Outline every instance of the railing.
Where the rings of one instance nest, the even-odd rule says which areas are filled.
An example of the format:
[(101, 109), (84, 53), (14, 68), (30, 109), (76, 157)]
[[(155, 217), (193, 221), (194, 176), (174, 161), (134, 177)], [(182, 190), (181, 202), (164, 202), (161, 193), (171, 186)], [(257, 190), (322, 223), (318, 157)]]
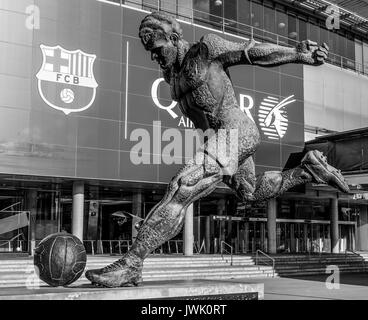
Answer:
[[(24, 233), (21, 233), (8, 240), (0, 240), (0, 247), (4, 247), (8, 246), (8, 252), (13, 252), (12, 243), (13, 245), (14, 241), (17, 241), (16, 249), (20, 248), (20, 252), (25, 251), (26, 250), (23, 250), (24, 243), (26, 243), (29, 241), (25, 240), (19, 240), (18, 238), (25, 235), (22, 234)], [(16, 251), (18, 251), (17, 249)]]
[[(133, 8), (139, 6), (143, 9), (154, 11), (161, 11), (173, 15), (178, 19), (184, 20), (193, 24), (196, 23), (215, 29), (224, 33), (228, 33), (235, 36), (246, 39), (252, 39), (271, 42), (286, 46), (295, 46), (299, 41), (262, 29), (236, 21), (202, 11), (191, 8), (193, 7), (181, 6), (178, 1), (173, 7), (171, 0), (159, 0), (155, 5), (153, 2), (149, 4), (148, 3), (142, 4), (142, 1), (126, 0), (122, 1), (116, 0), (109, 0), (107, 1), (129, 5)], [(358, 73), (368, 76), (368, 65), (356, 61), (330, 52), (326, 62), (333, 65), (346, 69), (353, 70)], [(200, 17), (206, 17), (205, 19)]]
[[(222, 259), (224, 260), (223, 253), (224, 251), (231, 255), (230, 258), (230, 264), (232, 267), (233, 263), (233, 247), (229, 244), (224, 241), (221, 241), (220, 244), (220, 250)], [(230, 247), (230, 252), (225, 249), (224, 250), (224, 245), (228, 247), (229, 249)]]
[(195, 250), (197, 254), (199, 254), (203, 251), (205, 253), (207, 253), (206, 245), (204, 239), (200, 245), (200, 242), (198, 241), (196, 241), (193, 243), (194, 249)]
[[(270, 260), (271, 260), (272, 264), (273, 274), (273, 278), (275, 274), (275, 259), (271, 257), (262, 251), (261, 250), (257, 250), (256, 253), (256, 266), (260, 267), (259, 266), (259, 253), (263, 255), (266, 258)], [(269, 265), (267, 262), (264, 264)]]
[(313, 246), (317, 247), (318, 249), (319, 258), (321, 259), (322, 251), (322, 249), (319, 243), (311, 241), (310, 248), (308, 251), (309, 259), (311, 255), (311, 252), (316, 252), (314, 251), (313, 250)]
[[(121, 255), (129, 250), (132, 244), (132, 240), (83, 240), (87, 253), (92, 255), (101, 254), (111, 254), (109, 255), (117, 254)], [(183, 240), (170, 240), (156, 248), (152, 253), (153, 255), (158, 254), (183, 254)]]
[(105, 254), (107, 253), (111, 255), (114, 254), (120, 254), (124, 253), (129, 250), (131, 245), (131, 241), (129, 240), (84, 240), (83, 242), (85, 246), (87, 253), (91, 253), (92, 255), (99, 254)]
[(357, 256), (362, 259), (362, 267), (364, 271), (365, 269), (365, 259), (358, 253), (354, 251), (350, 250), (345, 250), (345, 264), (347, 264), (347, 260), (348, 252), (352, 253), (353, 255)]

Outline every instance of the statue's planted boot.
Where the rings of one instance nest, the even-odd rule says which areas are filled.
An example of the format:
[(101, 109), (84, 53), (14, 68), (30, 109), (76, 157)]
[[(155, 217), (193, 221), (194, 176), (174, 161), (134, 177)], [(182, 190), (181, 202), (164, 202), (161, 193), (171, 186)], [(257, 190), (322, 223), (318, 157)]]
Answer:
[(348, 185), (340, 171), (327, 163), (327, 159), (321, 151), (313, 150), (308, 152), (303, 158), (301, 162), (303, 168), (305, 168), (308, 173), (310, 173), (315, 183), (327, 184), (332, 186), (344, 192), (349, 192), (349, 188)]
[(137, 286), (142, 280), (143, 259), (140, 258), (133, 253), (132, 252), (128, 252), (120, 259), (109, 265), (105, 267), (100, 269), (88, 270), (85, 274), (86, 278), (90, 281), (95, 285), (105, 287), (118, 287)]

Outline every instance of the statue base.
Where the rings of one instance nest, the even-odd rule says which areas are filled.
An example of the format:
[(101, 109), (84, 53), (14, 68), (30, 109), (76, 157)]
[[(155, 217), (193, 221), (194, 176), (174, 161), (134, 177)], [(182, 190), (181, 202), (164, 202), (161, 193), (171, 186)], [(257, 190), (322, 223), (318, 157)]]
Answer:
[(65, 287), (56, 287), (42, 286), (37, 289), (26, 289), (25, 287), (9, 288), (0, 289), (0, 300), (124, 300), (147, 299), (169, 299), (192, 300), (202, 299), (209, 300), (253, 300), (264, 299), (264, 283), (249, 283), (233, 281), (203, 280), (183, 280), (181, 281), (153, 281), (143, 282), (140, 286), (136, 287), (108, 288), (100, 288), (87, 284)]

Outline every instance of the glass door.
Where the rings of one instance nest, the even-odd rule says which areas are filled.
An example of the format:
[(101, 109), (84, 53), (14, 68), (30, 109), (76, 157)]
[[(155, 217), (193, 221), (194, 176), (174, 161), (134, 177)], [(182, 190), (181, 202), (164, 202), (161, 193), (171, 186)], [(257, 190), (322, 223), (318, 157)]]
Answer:
[(287, 253), (291, 252), (291, 224), (287, 222), (278, 222), (277, 225), (276, 233), (277, 237), (277, 252), (283, 253)]
[(355, 226), (351, 224), (339, 224), (339, 248), (340, 252), (344, 252), (347, 250), (351, 251), (355, 251)]
[(35, 229), (35, 236), (36, 240), (41, 240), (46, 237), (46, 236), (60, 231), (61, 224), (60, 221), (60, 192), (46, 192), (40, 191), (37, 195), (37, 207)]
[(24, 210), (24, 195), (22, 192), (10, 190), (1, 190), (0, 193), (0, 252), (12, 252), (16, 253), (23, 252), (28, 252), (30, 230), (30, 213)]
[(266, 222), (262, 221), (252, 221), (250, 222), (249, 223), (249, 246), (248, 251), (252, 252), (256, 252), (258, 249), (263, 251), (267, 251), (267, 243), (266, 226)]

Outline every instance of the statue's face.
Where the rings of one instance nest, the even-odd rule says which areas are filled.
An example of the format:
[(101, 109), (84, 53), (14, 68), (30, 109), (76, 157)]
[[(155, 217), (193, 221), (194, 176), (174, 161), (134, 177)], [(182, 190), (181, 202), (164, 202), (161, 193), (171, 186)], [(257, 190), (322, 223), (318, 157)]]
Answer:
[(148, 40), (146, 36), (146, 41), (142, 40), (146, 50), (150, 51), (151, 55), (151, 59), (156, 61), (160, 66), (164, 70), (169, 69), (173, 66), (177, 59), (177, 49), (176, 42), (170, 37), (168, 40), (165, 36), (158, 34), (150, 34)]

